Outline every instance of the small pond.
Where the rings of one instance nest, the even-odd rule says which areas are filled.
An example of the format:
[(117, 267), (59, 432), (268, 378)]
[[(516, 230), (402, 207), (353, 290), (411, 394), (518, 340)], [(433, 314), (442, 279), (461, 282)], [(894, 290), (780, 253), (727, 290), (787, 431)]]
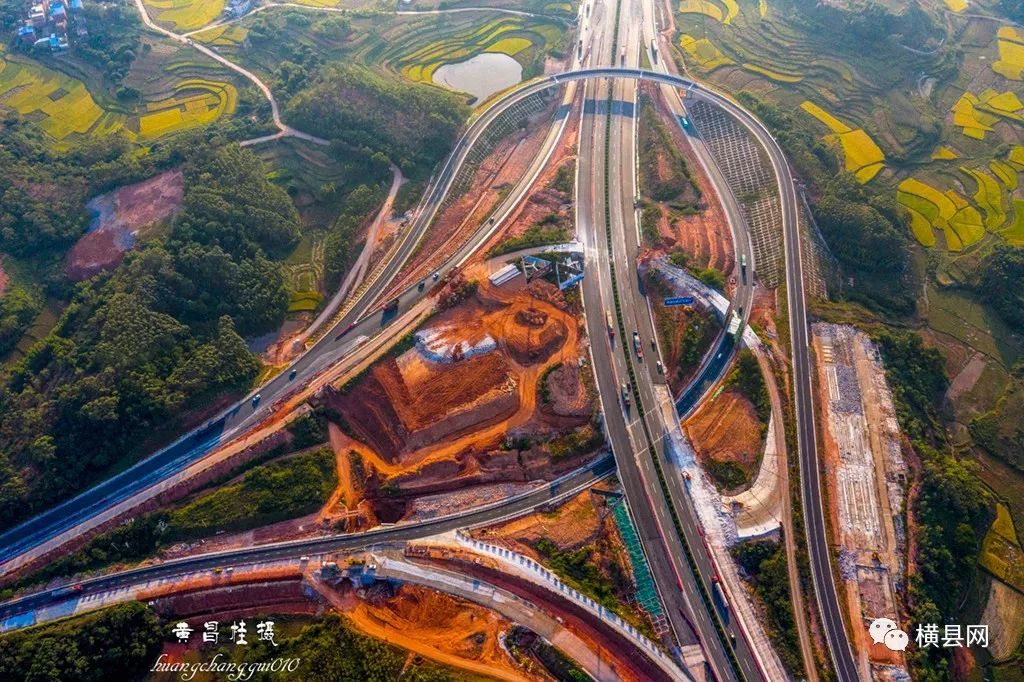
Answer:
[(482, 102), (491, 95), (521, 82), (522, 78), (522, 67), (514, 58), (502, 53), (482, 53), (464, 61), (441, 66), (433, 73), (433, 80), (436, 84), (474, 96), (477, 102)]

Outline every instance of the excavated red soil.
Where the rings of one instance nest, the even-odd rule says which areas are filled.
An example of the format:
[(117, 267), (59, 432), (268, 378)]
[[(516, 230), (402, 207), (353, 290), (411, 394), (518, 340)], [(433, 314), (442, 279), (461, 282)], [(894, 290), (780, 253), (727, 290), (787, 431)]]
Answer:
[(662, 206), (662, 218), (659, 225), (663, 250), (680, 248), (692, 256), (694, 264), (713, 267), (729, 275), (734, 268), (732, 237), (724, 212), (715, 190), (684, 134), (668, 109), (662, 96), (660, 89), (644, 84), (656, 105), (656, 109), (677, 148), (681, 150), (692, 177), (702, 192), (703, 209), (699, 214), (678, 216), (673, 219), (668, 210)]
[(616, 634), (603, 622), (596, 621), (579, 606), (524, 579), (508, 575), (479, 564), (456, 560), (439, 564), (454, 564), (459, 572), (474, 576), (515, 594), (533, 603), (550, 614), (556, 615), (568, 629), (593, 646), (601, 650), (603, 656), (611, 659), (610, 666), (621, 680), (652, 681), (668, 679), (661, 669), (653, 664), (642, 651)]
[(226, 616), (248, 609), (257, 609), (262, 613), (314, 613), (317, 605), (307, 599), (303, 591), (301, 580), (294, 577), (290, 579), (211, 588), (179, 593), (152, 599), (154, 611), (163, 617), (184, 618), (194, 616), (215, 614)]
[(78, 241), (67, 254), (66, 275), (73, 281), (83, 280), (103, 270), (115, 267), (120, 263), (126, 251), (132, 248), (138, 234), (145, 228), (168, 219), (182, 207), (184, 187), (183, 173), (180, 168), (165, 172), (143, 181), (120, 188), (110, 193), (98, 196), (89, 202), (89, 207), (98, 215), (91, 230)]
[(526, 196), (499, 229), (478, 253), (477, 258), (482, 258), (490, 248), (510, 237), (520, 236), (551, 213), (558, 214), (560, 223), (571, 226), (574, 219), (572, 208), (574, 197), (551, 186), (563, 165), (572, 168), (575, 162), (577, 149), (579, 117), (577, 108), (582, 100), (579, 96), (569, 113), (569, 121), (549, 161)]
[[(487, 216), (500, 202), (504, 193), (518, 182), (540, 150), (558, 100), (554, 98), (549, 106), (531, 118), (525, 130), (518, 131), (503, 139), (482, 162), (468, 185), (470, 189), (446, 206), (440, 211), (417, 252), (418, 258), (404, 267), (389, 290), (397, 293), (428, 274), (452, 255), (460, 244), (486, 220)], [(394, 293), (388, 293), (382, 300), (388, 300)]]
[(699, 459), (705, 463), (710, 460), (735, 462), (746, 471), (754, 470), (763, 446), (760, 424), (753, 406), (748, 399), (732, 389), (727, 389), (701, 407), (684, 423), (684, 429), (694, 448)]
[[(449, 353), (447, 362), (434, 361), (414, 347), (397, 358), (381, 361), (345, 394), (328, 389), (322, 399), (341, 416), (347, 429), (360, 445), (357, 455), (362, 471), (361, 480), (354, 481), (380, 521), (393, 521), (405, 515), (406, 500), (414, 496), (464, 490), (477, 485), (549, 480), (580, 464), (591, 452), (570, 453), (554, 462), (547, 444), (553, 438), (588, 424), (594, 397), (578, 375), (577, 366), (582, 349), (580, 321), (566, 310), (565, 298), (554, 285), (541, 281), (494, 287), (483, 278), (474, 297), (431, 318), (426, 329), (435, 332), (431, 353), (442, 353), (442, 348), (466, 348), (490, 338), (497, 347), (480, 355)], [(538, 384), (547, 369), (560, 363), (570, 369), (550, 373), (556, 377), (557, 410), (540, 404)], [(520, 446), (519, 437), (533, 440)]]
[(593, 402), (584, 382), (581, 370), (577, 363), (561, 365), (548, 374), (546, 381), (549, 402), (541, 406), (544, 412), (559, 416), (570, 417), (589, 417), (593, 411)]

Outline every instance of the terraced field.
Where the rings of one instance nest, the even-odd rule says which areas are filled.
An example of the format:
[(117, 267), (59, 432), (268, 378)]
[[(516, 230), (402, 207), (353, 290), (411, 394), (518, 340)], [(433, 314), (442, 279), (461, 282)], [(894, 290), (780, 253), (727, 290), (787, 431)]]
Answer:
[(810, 101), (804, 101), (801, 105), (802, 109), (822, 123), (832, 131), (832, 135), (826, 137), (837, 141), (842, 148), (845, 161), (845, 170), (854, 174), (860, 183), (866, 183), (873, 179), (884, 167), (884, 153), (864, 130), (851, 128)]
[(679, 7), (679, 12), (685, 14), (702, 14), (728, 26), (739, 13), (739, 7), (736, 0), (681, 0)]
[(248, 35), (248, 30), (244, 27), (234, 24), (215, 27), (198, 33), (193, 36), (195, 39), (208, 44), (218, 46), (236, 46), (244, 42)]
[(177, 31), (191, 31), (202, 27), (212, 22), (222, 14), (225, 4), (224, 0), (143, 0), (153, 20), (170, 28)]
[(1009, 510), (1002, 504), (998, 504), (996, 517), (983, 542), (980, 564), (992, 574), (1019, 590), (1024, 590), (1024, 555)]
[(238, 92), (232, 84), (198, 79), (188, 79), (175, 85), (173, 96), (146, 104), (146, 113), (139, 116), (138, 126), (140, 139), (145, 140), (153, 139), (171, 133), (212, 123), (224, 115), (233, 113), (237, 105)]
[[(424, 43), (416, 41), (412, 50), (409, 43), (394, 46), (383, 54), (384, 62), (390, 63), (408, 79), (419, 82), (432, 82), (434, 72), (443, 65), (460, 62), (485, 52), (506, 54), (516, 59), (526, 69), (534, 65), (538, 57), (562, 41), (563, 29), (554, 23), (517, 17), (501, 17), (490, 19), (481, 25), (469, 26), (452, 31), (438, 30), (437, 24), (432, 24), (432, 39)], [(412, 36), (424, 37), (419, 31), (414, 31)]]
[(734, 63), (723, 54), (708, 38), (698, 38), (685, 34), (680, 37), (680, 45), (685, 51), (687, 55), (705, 71), (710, 72), (719, 67)]
[(924, 246), (934, 246), (937, 241), (933, 230), (940, 230), (944, 236), (946, 248), (951, 251), (958, 251), (977, 242), (984, 236), (985, 228), (981, 215), (964, 197), (954, 190), (941, 191), (930, 185), (914, 178), (909, 178), (900, 183), (897, 193), (897, 202), (907, 209), (911, 220), (911, 229), (916, 239)]
[(322, 240), (306, 234), (284, 264), (291, 290), (288, 307), (288, 313), (312, 312), (316, 310), (323, 297), (319, 290), (323, 275), (323, 266), (324, 250)]
[[(965, 54), (953, 60), (932, 45), (910, 45), (915, 49), (865, 50), (852, 35), (822, 29), (814, 21), (793, 19), (798, 7), (787, 0), (766, 3), (759, 0), (737, 0), (738, 11), (732, 13), (721, 0), (682, 0), (675, 18), (680, 35), (678, 53), (688, 68), (730, 92), (748, 91), (787, 111), (805, 111), (808, 133), (817, 134), (819, 123), (827, 128), (826, 140), (834, 142), (842, 153), (844, 168), (876, 191), (893, 192), (909, 217), (909, 227), (918, 243), (950, 253), (948, 265), (969, 250), (975, 260), (1001, 240), (1017, 244), (1024, 240), (1024, 198), (1018, 176), (1024, 166), (1024, 96), (1013, 81), (1024, 79), (1024, 29), (1000, 28), (985, 22), (971, 22), (971, 30), (955, 35)], [(939, 26), (950, 15), (938, 13)], [(966, 5), (954, 0), (954, 12)], [(907, 83), (917, 84), (909, 93)]]
[(994, 125), (1002, 119), (1024, 124), (1024, 105), (1013, 91), (997, 92), (992, 89), (987, 89), (977, 96), (970, 92), (965, 92), (952, 108), (953, 124), (960, 128), (964, 135), (973, 139), (984, 140), (987, 133), (992, 132)]
[(125, 116), (115, 112), (108, 112), (97, 103), (83, 83), (62, 73), (25, 59), (0, 53), (0, 108), (13, 110), (33, 121), (41, 130), (58, 143), (63, 142), (74, 136), (105, 135), (123, 128)]

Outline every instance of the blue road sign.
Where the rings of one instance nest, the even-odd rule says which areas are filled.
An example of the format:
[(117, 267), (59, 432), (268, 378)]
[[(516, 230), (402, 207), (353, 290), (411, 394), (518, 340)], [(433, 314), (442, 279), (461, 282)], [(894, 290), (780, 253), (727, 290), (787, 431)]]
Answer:
[(684, 296), (682, 297), (675, 297), (665, 298), (663, 302), (664, 306), (673, 306), (692, 305), (695, 299), (691, 296)]

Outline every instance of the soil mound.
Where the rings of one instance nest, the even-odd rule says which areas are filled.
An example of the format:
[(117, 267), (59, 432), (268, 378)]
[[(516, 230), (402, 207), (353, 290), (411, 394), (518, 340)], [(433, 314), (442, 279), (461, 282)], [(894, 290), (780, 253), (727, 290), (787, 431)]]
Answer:
[(517, 312), (515, 318), (518, 323), (523, 326), (539, 328), (544, 326), (549, 316), (542, 311), (532, 307)]
[(553, 353), (564, 345), (567, 335), (567, 329), (563, 322), (550, 317), (545, 313), (534, 308), (528, 308), (516, 312), (513, 318), (514, 322), (506, 327), (504, 341), (511, 356), (520, 364), (527, 365), (542, 363), (550, 357)]

